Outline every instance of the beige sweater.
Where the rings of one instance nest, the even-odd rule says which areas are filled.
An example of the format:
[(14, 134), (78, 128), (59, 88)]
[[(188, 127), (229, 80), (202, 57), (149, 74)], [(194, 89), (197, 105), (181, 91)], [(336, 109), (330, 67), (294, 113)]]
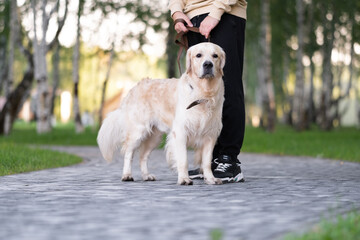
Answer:
[(171, 12), (171, 15), (178, 11), (184, 12), (190, 19), (195, 16), (200, 15), (205, 13), (209, 13), (209, 16), (213, 17), (219, 20), (221, 19), (221, 17), (225, 12), (242, 18), (246, 19), (246, 15), (247, 1), (243, 0), (170, 0), (168, 6)]

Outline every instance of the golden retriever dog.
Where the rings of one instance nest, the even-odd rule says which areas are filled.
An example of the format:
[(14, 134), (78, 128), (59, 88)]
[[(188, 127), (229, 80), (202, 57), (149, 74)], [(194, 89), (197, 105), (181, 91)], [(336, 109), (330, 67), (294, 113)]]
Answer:
[(141, 174), (144, 181), (154, 181), (156, 177), (148, 172), (147, 163), (148, 157), (154, 148), (161, 142), (163, 133), (167, 133), (166, 157), (170, 166), (177, 169), (178, 175), (177, 183), (181, 185), (192, 185), (188, 172), (187, 146), (193, 147), (195, 151), (195, 162), (203, 169), (204, 179), (207, 184), (222, 184), (221, 180), (214, 177), (211, 169), (212, 151), (222, 128), (221, 116), (224, 99), (223, 69), (225, 62), (225, 52), (218, 46), (211, 43), (200, 43), (189, 48), (186, 55), (186, 72), (178, 79), (144, 79), (133, 88), (124, 99), (118, 109), (110, 113), (103, 122), (98, 134), (97, 141), (103, 156), (107, 161), (111, 161), (116, 150), (121, 148), (121, 152), (124, 156), (124, 163), (122, 181), (133, 181), (131, 165), (135, 150), (139, 150)]

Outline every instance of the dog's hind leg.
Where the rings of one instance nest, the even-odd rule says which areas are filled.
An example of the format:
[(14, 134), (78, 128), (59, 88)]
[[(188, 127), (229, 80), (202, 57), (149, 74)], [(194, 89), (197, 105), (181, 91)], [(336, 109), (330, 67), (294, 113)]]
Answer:
[(158, 146), (161, 141), (162, 137), (162, 132), (157, 129), (153, 129), (152, 134), (145, 140), (141, 143), (140, 150), (140, 166), (143, 180), (146, 181), (154, 181), (156, 180), (154, 175), (149, 173), (147, 164), (148, 158), (151, 152)]
[(132, 172), (132, 160), (135, 152), (139, 147), (146, 136), (147, 134), (147, 130), (143, 125), (137, 126), (136, 125), (132, 127), (134, 128), (128, 128), (127, 130), (127, 134), (123, 145), (121, 150), (124, 155), (124, 161), (123, 172), (122, 181), (133, 181)]

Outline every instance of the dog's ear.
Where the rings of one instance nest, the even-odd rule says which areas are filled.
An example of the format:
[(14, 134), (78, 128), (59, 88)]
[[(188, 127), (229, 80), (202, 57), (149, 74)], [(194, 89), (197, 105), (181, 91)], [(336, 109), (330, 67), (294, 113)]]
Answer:
[(220, 50), (220, 63), (221, 69), (220, 71), (222, 76), (224, 75), (223, 71), (224, 65), (225, 67), (226, 56), (225, 52), (221, 49)]
[(191, 48), (189, 48), (186, 55), (186, 73), (189, 74), (191, 73), (191, 62), (192, 58), (191, 60), (192, 55), (191, 52)]

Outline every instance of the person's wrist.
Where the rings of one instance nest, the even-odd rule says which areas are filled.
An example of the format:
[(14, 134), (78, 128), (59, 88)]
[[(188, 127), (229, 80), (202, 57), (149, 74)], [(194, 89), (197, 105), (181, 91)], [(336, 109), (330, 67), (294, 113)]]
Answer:
[(219, 21), (220, 21), (222, 14), (223, 16), (224, 10), (220, 9), (214, 9), (209, 13), (208, 17), (209, 16)]
[(182, 18), (182, 14), (183, 16), (182, 12), (178, 11), (177, 11), (173, 13), (172, 18), (174, 21), (179, 18)]

